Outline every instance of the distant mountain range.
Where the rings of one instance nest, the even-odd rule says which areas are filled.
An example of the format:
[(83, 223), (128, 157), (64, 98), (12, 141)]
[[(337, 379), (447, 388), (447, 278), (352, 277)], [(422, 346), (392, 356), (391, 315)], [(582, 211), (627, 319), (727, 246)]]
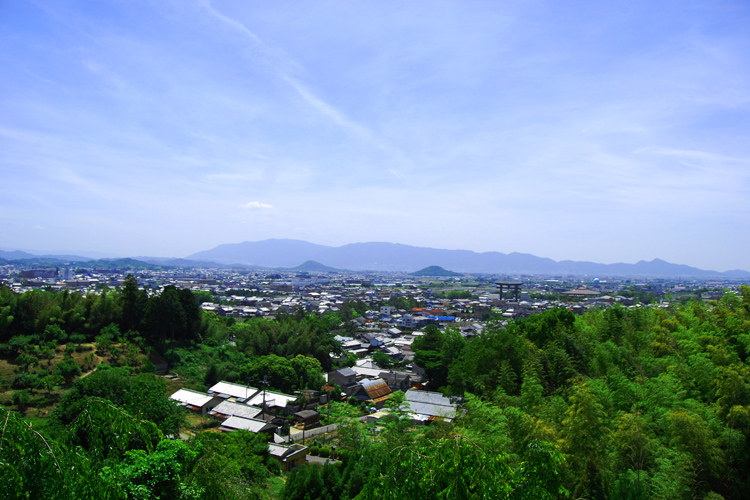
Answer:
[(52, 266), (83, 264), (87, 266), (136, 269), (181, 267), (266, 268), (282, 268), (303, 272), (335, 272), (341, 270), (394, 272), (412, 272), (434, 266), (462, 273), (557, 275), (659, 277), (677, 277), (750, 279), (750, 273), (744, 270), (718, 271), (704, 270), (689, 266), (669, 263), (659, 259), (634, 263), (603, 264), (581, 261), (557, 261), (528, 254), (491, 252), (478, 253), (466, 250), (447, 250), (380, 242), (358, 243), (335, 247), (288, 239), (270, 239), (261, 241), (226, 244), (182, 258), (138, 257), (131, 259), (95, 259), (74, 255), (35, 255), (26, 252), (0, 250), (0, 263), (9, 262), (27, 265)]
[(212, 261), (227, 264), (241, 264), (272, 268), (292, 268), (306, 261), (314, 261), (325, 266), (342, 269), (401, 272), (411, 272), (430, 266), (438, 266), (458, 272), (472, 273), (558, 275), (634, 276), (653, 277), (750, 278), (750, 272), (739, 270), (722, 272), (698, 269), (690, 266), (669, 263), (659, 259), (631, 264), (603, 264), (580, 261), (557, 261), (528, 254), (491, 252), (478, 253), (466, 250), (447, 250), (379, 242), (350, 244), (338, 247), (319, 245), (299, 240), (279, 239), (270, 239), (262, 241), (220, 245), (210, 250), (196, 253), (186, 258), (192, 260)]
[(23, 251), (16, 250), (12, 251), (8, 251), (0, 250), (0, 258), (1, 258), (7, 261), (13, 260), (17, 260), (40, 259), (40, 258), (54, 260), (83, 262), (95, 260), (94, 258), (77, 255), (59, 254), (50, 254), (38, 255)]
[(135, 257), (137, 260), (165, 268), (229, 268), (252, 269), (260, 268), (259, 266), (255, 266), (236, 263), (232, 264), (220, 263), (215, 261), (195, 260), (180, 258), (143, 257)]
[(13, 264), (31, 267), (78, 267), (108, 269), (128, 269), (132, 270), (147, 269), (154, 270), (158, 269), (187, 268), (198, 268), (202, 267), (209, 268), (222, 268), (239, 267), (244, 269), (257, 268), (257, 266), (252, 266), (237, 264), (233, 266), (210, 261), (195, 261), (177, 258), (144, 257), (126, 258), (101, 258), (97, 259), (78, 255), (63, 255), (53, 254), (37, 255), (22, 251), (10, 251), (0, 250), (0, 264)]
[(29, 267), (42, 267), (46, 268), (57, 267), (78, 267), (108, 269), (121, 269), (136, 270), (149, 269), (151, 270), (163, 268), (164, 266), (154, 264), (130, 258), (106, 259), (95, 259), (79, 256), (57, 255), (46, 255), (38, 256), (26, 252), (16, 251), (4, 251), (0, 250), (0, 264), (12, 264), (21, 265)]

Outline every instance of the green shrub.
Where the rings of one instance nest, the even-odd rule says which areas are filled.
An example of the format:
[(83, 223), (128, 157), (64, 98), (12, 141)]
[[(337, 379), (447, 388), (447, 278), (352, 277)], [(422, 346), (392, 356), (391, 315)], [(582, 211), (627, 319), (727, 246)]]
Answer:
[(345, 463), (347, 463), (354, 457), (354, 453), (350, 450), (346, 449), (337, 449), (335, 453), (335, 458)]
[(65, 380), (66, 384), (70, 384), (75, 377), (81, 375), (81, 369), (75, 362), (72, 358), (66, 358), (60, 363), (59, 363), (57, 368), (56, 373), (62, 376)]
[(8, 344), (8, 348), (11, 354), (15, 354), (22, 350), (25, 347), (33, 343), (33, 337), (29, 336), (20, 335), (16, 335), (9, 340)]
[(70, 341), (76, 344), (81, 344), (85, 342), (86, 341), (86, 337), (84, 335), (80, 334), (71, 334), (69, 338)]
[(14, 392), (12, 396), (12, 400), (13, 404), (17, 406), (18, 410), (23, 414), (28, 406), (30, 401), (30, 395), (28, 391), (24, 390), (22, 391), (18, 391)]
[(14, 378), (11, 384), (11, 388), (16, 389), (21, 389), (34, 388), (38, 385), (39, 381), (39, 377), (35, 374), (23, 373), (18, 373)]
[(208, 422), (202, 422), (195, 426), (194, 425), (194, 429), (198, 430), (202, 430), (220, 427), (221, 423), (217, 420), (212, 420)]

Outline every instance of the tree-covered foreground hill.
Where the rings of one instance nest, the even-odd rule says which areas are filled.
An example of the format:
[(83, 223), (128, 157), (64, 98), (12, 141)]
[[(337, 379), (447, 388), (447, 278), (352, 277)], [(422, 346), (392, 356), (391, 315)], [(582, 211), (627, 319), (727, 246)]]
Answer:
[[(726, 294), (718, 303), (690, 302), (671, 310), (610, 308), (576, 317), (564, 309), (556, 309), (513, 323), (503, 330), (493, 330), (463, 344), (455, 334), (434, 332), (419, 341), (429, 349), (417, 351), (417, 358), (428, 360), (429, 373), (449, 394), (469, 395), (464, 423), (485, 426), (487, 438), (501, 441), (499, 448), (522, 461), (531, 443), (542, 442), (552, 446), (564, 456), (563, 483), (573, 498), (744, 498), (750, 490), (750, 369), (747, 362), (750, 351), (750, 287), (742, 286), (740, 294)], [(484, 409), (478, 413), (473, 404)]]
[[(391, 416), (377, 427), (360, 422), (364, 409), (340, 402), (331, 404), (331, 417), (339, 424), (338, 435), (318, 444), (335, 450), (338, 465), (305, 466), (281, 477), (264, 444), (251, 435), (204, 432), (186, 441), (168, 439), (181, 424), (180, 408), (171, 407), (161, 380), (132, 368), (101, 369), (71, 384), (42, 431), (32, 426), (16, 412), (0, 409), (0, 479), (9, 498), (404, 498), (481, 498), (742, 499), (750, 489), (750, 367), (750, 288), (742, 286), (740, 294), (726, 293), (718, 303), (691, 302), (668, 309), (614, 307), (577, 316), (558, 308), (501, 327), (490, 326), (478, 337), (467, 340), (451, 329), (429, 328), (413, 346), (417, 362), (426, 369), (433, 387), (464, 399), (457, 420), (415, 427), (399, 394), (389, 401)], [(199, 312), (192, 327), (178, 314), (172, 316), (175, 335), (147, 332), (151, 297), (128, 299), (122, 289), (106, 300), (48, 295), (17, 296), (0, 292), (0, 340), (13, 360), (43, 341), (50, 323), (60, 327), (49, 334), (96, 336), (113, 321), (121, 331), (145, 330), (130, 338), (190, 365), (197, 376), (213, 367), (213, 376), (256, 373), (260, 369), (279, 371), (279, 383), (298, 388), (321, 381), (309, 374), (326, 352), (337, 349), (329, 333), (336, 320), (302, 315), (268, 322), (257, 320), (233, 325)], [(177, 292), (163, 308), (177, 312), (181, 291)], [(21, 323), (9, 311), (25, 315)], [(142, 390), (149, 398), (131, 397)], [(236, 345), (226, 343), (232, 333)]]

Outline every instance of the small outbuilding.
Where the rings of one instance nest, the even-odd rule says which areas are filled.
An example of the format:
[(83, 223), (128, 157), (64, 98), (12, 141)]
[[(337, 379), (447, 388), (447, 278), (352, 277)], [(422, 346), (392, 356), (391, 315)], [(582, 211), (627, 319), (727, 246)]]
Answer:
[(269, 443), (269, 450), (270, 456), (277, 460), (281, 463), (281, 469), (285, 471), (290, 471), (294, 468), (298, 467), (305, 463), (308, 452), (308, 448), (300, 444), (292, 444), (288, 446)]
[(295, 427), (299, 429), (305, 430), (317, 427), (320, 425), (320, 413), (316, 411), (312, 410), (303, 410), (294, 414), (295, 423)]

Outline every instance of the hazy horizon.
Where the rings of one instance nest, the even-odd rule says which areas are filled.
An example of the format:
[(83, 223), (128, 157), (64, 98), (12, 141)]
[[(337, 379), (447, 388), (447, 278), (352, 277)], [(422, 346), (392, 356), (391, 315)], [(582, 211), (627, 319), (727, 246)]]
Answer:
[(420, 247), (526, 253), (557, 260), (628, 263), (655, 259), (718, 271), (750, 268), (750, 3), (739, 1), (648, 2), (640, 0), (619, 4), (579, 1), (373, 2), (232, 2), (228, 0), (36, 3), (13, 0), (0, 4), (0, 60), (5, 68), (0, 78), (0, 247), (46, 253), (68, 248), (114, 256), (182, 257), (226, 243), (289, 238), (335, 247), (356, 242), (388, 241)]
[[(173, 259), (205, 260), (212, 261), (212, 258), (191, 258), (193, 254), (171, 255), (160, 255), (104, 253), (80, 249), (78, 250), (50, 250), (28, 249), (0, 247), (1, 251), (12, 251), (17, 250), (37, 255), (66, 255), (83, 257), (95, 259), (142, 258)], [(607, 265), (616, 264), (636, 264), (639, 262), (650, 262), (654, 260), (665, 260), (658, 257), (652, 259), (640, 259), (636, 261), (628, 262), (624, 261), (612, 262), (588, 261), (597, 264), (603, 264)], [(322, 245), (334, 248), (353, 244), (382, 243), (400, 245), (400, 243), (394, 242), (354, 242), (341, 245)], [(719, 272), (730, 271), (750, 271), (746, 269), (731, 269), (697, 268), (706, 271), (715, 271)], [(468, 250), (466, 249), (450, 249), (431, 247), (422, 247), (418, 245), (410, 245), (415, 247), (428, 248), (436, 250)], [(226, 243), (217, 246), (228, 245), (236, 245), (244, 243), (256, 243), (258, 242), (247, 241), (243, 242)], [(564, 260), (578, 262), (585, 262), (581, 259), (551, 259), (558, 262)], [(542, 258), (550, 258), (544, 255), (540, 255), (524, 253), (524, 254)], [(211, 247), (195, 253), (212, 250), (217, 247)], [(291, 240), (287, 238), (273, 238), (270, 240)], [(684, 263), (678, 262), (668, 262), (671, 264), (684, 265)], [(246, 264), (253, 264), (249, 260)], [(515, 252), (508, 252), (505, 254), (511, 254)], [(303, 240), (292, 240), (295, 241), (305, 241)]]

